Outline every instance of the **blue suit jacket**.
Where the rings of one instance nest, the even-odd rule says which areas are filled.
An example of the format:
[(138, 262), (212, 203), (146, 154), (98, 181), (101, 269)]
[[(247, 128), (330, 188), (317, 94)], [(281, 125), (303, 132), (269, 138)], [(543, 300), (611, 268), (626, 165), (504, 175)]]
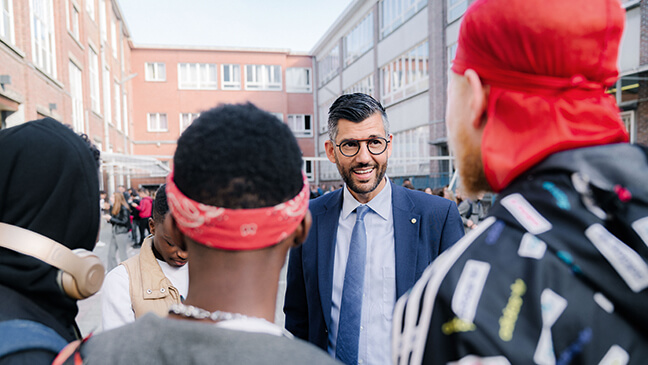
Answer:
[[(326, 351), (331, 318), (332, 281), (337, 228), (342, 204), (342, 188), (309, 202), (313, 220), (306, 243), (291, 250), (288, 268), (287, 287), (284, 305), (285, 327), (297, 337), (313, 343)], [(396, 271), (396, 293), (398, 298), (412, 287), (432, 260), (462, 237), (464, 233), (463, 225), (455, 204), (447, 199), (408, 189), (392, 184), (392, 207), (393, 211)]]

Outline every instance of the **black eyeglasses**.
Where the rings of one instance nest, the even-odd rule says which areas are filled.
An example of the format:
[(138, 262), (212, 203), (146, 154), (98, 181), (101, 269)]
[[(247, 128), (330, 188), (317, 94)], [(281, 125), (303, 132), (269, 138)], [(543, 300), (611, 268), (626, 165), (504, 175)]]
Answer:
[(360, 150), (361, 146), (361, 142), (366, 142), (367, 150), (373, 155), (379, 155), (383, 153), (387, 148), (388, 144), (390, 141), (385, 138), (381, 137), (372, 137), (374, 138), (360, 139), (351, 139), (343, 141), (335, 146), (339, 148), (339, 149), (342, 154), (347, 157), (352, 157), (358, 154)]

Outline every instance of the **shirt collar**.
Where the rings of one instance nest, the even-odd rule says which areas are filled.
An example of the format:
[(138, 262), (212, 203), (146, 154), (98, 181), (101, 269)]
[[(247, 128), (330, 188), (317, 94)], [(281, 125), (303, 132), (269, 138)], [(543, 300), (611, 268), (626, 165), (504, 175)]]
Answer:
[[(383, 189), (372, 199), (366, 205), (370, 207), (372, 211), (376, 213), (384, 220), (388, 219), (391, 208), (391, 197), (392, 193), (391, 184), (387, 176), (385, 175), (386, 183)], [(343, 201), (341, 213), (341, 218), (346, 219), (361, 203), (357, 201), (349, 191), (348, 187), (345, 183), (343, 190)]]

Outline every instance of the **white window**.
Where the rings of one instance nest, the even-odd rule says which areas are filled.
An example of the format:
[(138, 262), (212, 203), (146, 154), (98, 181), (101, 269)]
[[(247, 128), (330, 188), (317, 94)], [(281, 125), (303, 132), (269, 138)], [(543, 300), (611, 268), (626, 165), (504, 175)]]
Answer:
[(319, 85), (322, 86), (333, 78), (338, 74), (339, 70), (339, 45), (331, 49), (328, 53), (323, 59), (318, 61), (318, 69)]
[(447, 6), (448, 24), (459, 18), (464, 14), (467, 9), (468, 3), (467, 5), (467, 0), (447, 0), (448, 4)]
[(388, 105), (428, 89), (429, 85), (428, 64), (428, 58), (429, 50), (427, 40), (425, 42), (408, 51), (381, 68), (382, 100), (384, 105)]
[(238, 90), (241, 88), (241, 84), (240, 65), (236, 64), (221, 64), (222, 84), (222, 89), (227, 90)]
[(72, 123), (74, 131), (82, 133), (85, 132), (84, 123), (83, 103), (82, 76), (82, 71), (74, 63), (70, 61), (69, 64), (70, 92), (72, 104)]
[(52, 0), (30, 0), (31, 9), (32, 45), (34, 64), (46, 73), (56, 77), (56, 64), (54, 27), (53, 8)]
[(112, 124), (113, 122), (112, 118), (111, 95), (111, 87), (110, 72), (108, 68), (104, 68), (103, 72), (103, 76), (104, 110), (104, 117), (106, 121)]
[(181, 113), (180, 116), (180, 133), (182, 133), (195, 119), (199, 117), (200, 113)]
[(344, 37), (344, 60), (346, 67), (367, 51), (373, 47), (373, 18), (374, 20), (373, 12), (371, 12), (353, 29)]
[(310, 68), (286, 68), (286, 92), (293, 92), (308, 93), (312, 92), (312, 72)]
[(282, 90), (281, 66), (277, 65), (246, 65), (246, 83), (245, 88), (249, 90)]
[(166, 113), (147, 113), (147, 121), (148, 119), (147, 127), (149, 132), (164, 132), (168, 131), (168, 126), (167, 117)]
[(166, 81), (165, 63), (145, 63), (145, 81)]
[(429, 158), (430, 154), (429, 139), (430, 127), (426, 125), (415, 128), (394, 133), (393, 136), (394, 143), (390, 160), (393, 160), (388, 167), (387, 174), (390, 176), (401, 176), (428, 175), (430, 171), (430, 165)]
[(121, 130), (122, 128), (121, 107), (121, 90), (120, 86), (116, 81), (114, 84), (114, 94), (115, 114), (115, 118), (114, 118), (117, 130)]
[(72, 34), (75, 39), (79, 40), (79, 11), (76, 4), (72, 0), (68, 0), (66, 3), (66, 12), (67, 14), (66, 19), (66, 23), (68, 31)]
[(624, 111), (620, 113), (621, 118), (629, 134), (630, 138), (630, 143), (636, 143), (636, 136), (635, 115), (635, 111), (631, 110), (629, 111)]
[(344, 94), (359, 93), (363, 93), (369, 95), (374, 96), (374, 74), (370, 74), (370, 75), (366, 77), (352, 85), (348, 88), (344, 90)]
[(308, 180), (313, 180), (313, 161), (311, 160), (303, 160), (303, 166), (302, 168), (307, 177)]
[(276, 117), (281, 121), (283, 122), (284, 121), (283, 118), (283, 113), (270, 112), (272, 113), (270, 114), (272, 114)]
[(391, 33), (415, 14), (427, 4), (427, 0), (383, 0), (380, 5), (381, 15), (381, 37), (384, 38)]
[(217, 75), (217, 64), (187, 63), (178, 63), (178, 71), (179, 77), (178, 81), (180, 89), (209, 89), (213, 90), (217, 89), (218, 80)]
[(311, 115), (293, 114), (288, 115), (287, 123), (290, 128), (293, 132), (296, 137), (313, 137)]
[(95, 113), (100, 113), (100, 104), (99, 100), (100, 96), (100, 88), (98, 68), (98, 57), (93, 48), (89, 48), (89, 68), (90, 88), (91, 108)]
[(449, 68), (452, 67), (452, 64), (457, 52), (458, 45), (456, 42), (454, 43), (448, 47), (447, 46), (448, 52), (448, 66)]
[(106, 4), (105, 0), (99, 0), (100, 25), (100, 29), (102, 44), (107, 41), (107, 31), (106, 10)]
[(126, 92), (124, 92), (123, 97), (123, 104), (122, 102), (123, 108), (123, 130), (126, 136), (130, 135), (129, 134), (129, 129), (128, 108), (127, 97)]
[(95, 1), (97, 0), (87, 0), (85, 1), (86, 5), (86, 9), (90, 17), (94, 22), (95, 18)]
[(115, 20), (111, 21), (111, 43), (112, 53), (114, 58), (117, 58), (117, 38), (116, 25)]
[(2, 3), (2, 13), (0, 17), (0, 36), (11, 43), (15, 43), (14, 34), (14, 26), (13, 21), (14, 17), (13, 12), (13, 0), (0, 0)]

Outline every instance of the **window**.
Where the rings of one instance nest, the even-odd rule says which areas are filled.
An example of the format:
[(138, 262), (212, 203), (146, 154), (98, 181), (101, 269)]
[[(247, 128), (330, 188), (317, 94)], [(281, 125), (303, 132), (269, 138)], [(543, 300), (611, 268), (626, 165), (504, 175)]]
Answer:
[(369, 95), (374, 96), (374, 75), (370, 73), (370, 75), (357, 82), (348, 88), (344, 90), (344, 94), (359, 93), (363, 93)]
[(344, 37), (344, 58), (345, 66), (349, 65), (367, 51), (373, 47), (373, 18), (374, 20), (373, 12), (371, 12), (352, 30)]
[[(403, 176), (428, 175), (430, 171), (430, 152), (429, 139), (430, 127), (426, 125), (415, 128), (394, 133), (393, 136), (394, 143), (392, 147), (392, 156), (389, 158), (395, 162), (390, 164), (387, 173), (390, 176)], [(421, 123), (426, 123), (422, 120)]]
[(427, 5), (427, 0), (383, 0), (380, 5), (381, 15), (381, 37), (384, 38), (395, 30), (418, 12), (422, 8)]
[(82, 71), (74, 63), (70, 61), (69, 64), (70, 92), (72, 104), (72, 125), (75, 132), (85, 132), (84, 124), (82, 78)]
[(286, 86), (287, 92), (302, 92), (309, 93), (312, 91), (311, 72), (311, 68), (286, 68)]
[(321, 61), (318, 61), (318, 65), (319, 85), (322, 86), (333, 78), (338, 74), (339, 70), (339, 46), (335, 46)]
[(86, 9), (90, 17), (94, 22), (95, 20), (95, 1), (97, 0), (86, 0)]
[(281, 66), (275, 65), (246, 65), (246, 83), (245, 88), (249, 90), (282, 90)]
[(180, 116), (180, 133), (182, 133), (195, 119), (199, 117), (200, 113), (181, 113)]
[(89, 48), (89, 66), (90, 88), (91, 108), (95, 113), (100, 113), (100, 108), (99, 97), (100, 97), (98, 65), (98, 57), (93, 48)]
[(636, 139), (635, 116), (635, 111), (631, 110), (629, 111), (624, 111), (620, 113), (621, 118), (629, 134), (630, 139), (629, 143), (636, 143)]
[(270, 112), (272, 113), (270, 114), (272, 114), (278, 119), (283, 122), (284, 121), (283, 118), (283, 113)]
[(115, 118), (114, 118), (117, 130), (121, 130), (122, 128), (121, 107), (121, 90), (120, 85), (116, 82), (114, 82), (114, 94), (115, 114)]
[(428, 42), (426, 41), (405, 53), (381, 68), (382, 96), (383, 104), (388, 105), (428, 89), (429, 84), (428, 67)]
[(32, 48), (34, 64), (47, 74), (56, 77), (55, 50), (54, 25), (53, 16), (52, 0), (32, 0), (31, 3)]
[(107, 41), (107, 33), (106, 12), (106, 4), (105, 0), (99, 0), (100, 25), (100, 29), (102, 44)]
[(67, 14), (66, 21), (68, 31), (72, 34), (75, 39), (79, 40), (79, 10), (75, 4), (72, 0), (68, 0), (66, 3), (66, 10)]
[(103, 73), (103, 90), (104, 96), (104, 117), (106, 121), (112, 124), (113, 122), (112, 118), (111, 95), (111, 87), (110, 72), (108, 68), (104, 68)]
[(165, 63), (145, 63), (145, 81), (166, 81)]
[(458, 46), (458, 43), (454, 42), (456, 43), (454, 43), (448, 47), (447, 46), (448, 52), (448, 67), (451, 68), (452, 66), (453, 61), (456, 55)]
[(222, 89), (227, 90), (240, 90), (241, 86), (240, 65), (236, 64), (221, 64), (222, 82)]
[(128, 136), (129, 132), (128, 125), (129, 127), (128, 110), (127, 96), (125, 91), (122, 97), (123, 97), (123, 104), (122, 102), (123, 108), (123, 130), (126, 136)]
[(0, 17), (0, 36), (11, 43), (15, 43), (14, 35), (13, 28), (14, 30), (13, 18), (14, 20), (13, 11), (13, 0), (0, 0), (2, 3), (2, 13)]
[(309, 180), (313, 180), (313, 175), (312, 160), (303, 160), (303, 165), (302, 169), (306, 175), (307, 179)]
[(295, 137), (313, 137), (311, 118), (311, 115), (292, 114), (288, 115), (287, 123), (290, 128), (294, 133)]
[(218, 80), (217, 77), (217, 68), (216, 64), (188, 63), (178, 63), (179, 85), (179, 89), (217, 89)]
[(114, 58), (117, 58), (117, 39), (116, 24), (113, 20), (111, 23), (111, 43), (112, 53)]
[(167, 116), (165, 113), (147, 113), (147, 121), (148, 119), (147, 127), (149, 132), (164, 132), (168, 131), (168, 127)]
[(468, 3), (467, 5), (467, 0), (448, 0), (447, 13), (448, 17), (447, 21), (450, 23), (459, 18), (464, 14), (467, 9)]

